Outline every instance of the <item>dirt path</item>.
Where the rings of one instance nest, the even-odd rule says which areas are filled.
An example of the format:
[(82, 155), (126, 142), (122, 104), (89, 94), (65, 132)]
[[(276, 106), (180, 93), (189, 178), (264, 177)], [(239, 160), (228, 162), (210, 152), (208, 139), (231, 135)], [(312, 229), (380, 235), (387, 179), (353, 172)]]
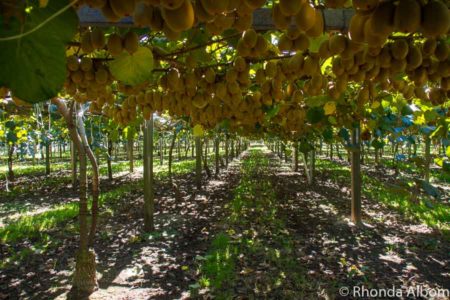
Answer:
[[(155, 232), (151, 234), (143, 234), (143, 218), (142, 213), (143, 199), (141, 189), (133, 191), (122, 198), (115, 206), (101, 212), (99, 220), (99, 231), (95, 248), (98, 258), (99, 289), (89, 299), (170, 299), (187, 297), (190, 284), (195, 282), (196, 256), (203, 253), (208, 246), (210, 237), (214, 232), (223, 211), (223, 205), (228, 202), (231, 196), (229, 192), (239, 180), (238, 160), (234, 160), (227, 170), (222, 170), (218, 178), (204, 178), (205, 188), (202, 192), (195, 191), (194, 174), (176, 175), (174, 179), (178, 188), (177, 192), (166, 180), (156, 183)], [(0, 271), (0, 299), (61, 299), (70, 298), (71, 275), (74, 267), (74, 255), (78, 242), (76, 232), (67, 233), (67, 227), (76, 230), (77, 223), (75, 219), (64, 225), (65, 229), (59, 228), (47, 233), (53, 238), (62, 242), (57, 249), (49, 249), (44, 253), (34, 253), (19, 264)], [(32, 245), (21, 244), (16, 247), (22, 249)]]
[(272, 178), (279, 201), (281, 218), (288, 220), (288, 229), (294, 237), (300, 261), (306, 269), (311, 282), (315, 282), (315, 288), (311, 289), (312, 297), (328, 294), (331, 298), (338, 295), (338, 288), (345, 286), (349, 287), (365, 285), (378, 288), (395, 286), (441, 288), (450, 289), (450, 269), (448, 265), (450, 244), (443, 239), (441, 235), (424, 225), (405, 220), (402, 216), (382, 206), (374, 200), (363, 199), (363, 219), (366, 224), (365, 228), (357, 228), (352, 225), (347, 217), (350, 211), (350, 191), (348, 187), (339, 186), (328, 178), (326, 170), (318, 170), (316, 182), (313, 186), (308, 186), (304, 177), (300, 174), (291, 172), (281, 168), (274, 173)]

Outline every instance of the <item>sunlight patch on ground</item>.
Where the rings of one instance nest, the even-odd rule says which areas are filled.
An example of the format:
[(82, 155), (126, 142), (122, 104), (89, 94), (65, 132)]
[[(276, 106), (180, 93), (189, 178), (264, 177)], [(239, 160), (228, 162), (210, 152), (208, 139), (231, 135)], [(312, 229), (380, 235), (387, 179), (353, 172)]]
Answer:
[(387, 254), (385, 255), (381, 255), (379, 256), (380, 260), (390, 263), (401, 264), (404, 262), (404, 259), (395, 254)]
[[(36, 215), (55, 209), (55, 207), (53, 206), (44, 206), (34, 210), (26, 212), (20, 212), (9, 215), (5, 218), (0, 218), (0, 228), (1, 228), (7, 224), (20, 218), (23, 217)], [(71, 203), (78, 200), (77, 198), (73, 198), (67, 197), (66, 199), (65, 197), (65, 202), (70, 203)]]

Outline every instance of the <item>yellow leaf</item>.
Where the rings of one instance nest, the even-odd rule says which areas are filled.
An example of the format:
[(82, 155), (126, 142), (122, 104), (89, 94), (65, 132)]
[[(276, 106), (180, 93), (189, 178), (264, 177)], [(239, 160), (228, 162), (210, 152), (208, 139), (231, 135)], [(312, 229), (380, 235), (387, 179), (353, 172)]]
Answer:
[(379, 101), (374, 101), (371, 106), (372, 109), (377, 109), (381, 105)]
[(50, 0), (39, 0), (39, 4), (40, 8), (43, 8), (47, 6), (48, 5), (48, 1)]
[(336, 109), (336, 103), (334, 101), (330, 101), (328, 102), (324, 105), (325, 116), (326, 115), (331, 115), (335, 113)]
[(204, 129), (203, 129), (202, 125), (198, 124), (196, 125), (195, 125), (193, 129), (193, 133), (194, 137), (202, 137), (204, 133)]

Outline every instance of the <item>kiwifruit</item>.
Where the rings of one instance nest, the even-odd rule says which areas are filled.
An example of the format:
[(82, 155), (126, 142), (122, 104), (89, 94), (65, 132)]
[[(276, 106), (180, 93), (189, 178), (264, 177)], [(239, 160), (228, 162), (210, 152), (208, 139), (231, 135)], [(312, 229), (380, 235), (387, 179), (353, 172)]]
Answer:
[(80, 66), (79, 64), (78, 57), (74, 55), (70, 55), (72, 56), (68, 56), (66, 60), (67, 61), (66, 64), (68, 69), (73, 72), (78, 70)]
[(215, 19), (214, 22), (220, 29), (220, 32), (222, 32), (232, 27), (235, 21), (235, 16), (234, 12), (230, 13), (226, 13), (218, 14)]
[(78, 84), (82, 82), (83, 78), (83, 76), (84, 76), (82, 71), (80, 70), (76, 70), (78, 71), (71, 72), (70, 75), (71, 80), (76, 84)]
[(407, 64), (406, 59), (393, 59), (391, 62), (391, 67), (390, 67), (392, 74), (396, 74), (404, 72), (406, 69)]
[(184, 0), (160, 0), (160, 6), (166, 9), (177, 9), (182, 5)]
[(409, 50), (406, 58), (407, 62), (407, 70), (412, 70), (417, 68), (418, 67), (422, 64), (422, 53), (419, 48), (415, 45), (410, 45), (409, 48)]
[(306, 31), (306, 34), (310, 37), (314, 38), (318, 37), (322, 35), (324, 31), (324, 23), (323, 16), (321, 10), (317, 10), (315, 14), (315, 21), (314, 25), (310, 29)]
[(426, 39), (422, 46), (422, 52), (424, 57), (427, 57), (433, 55), (435, 51), (437, 44), (437, 43), (436, 39), (432, 38)]
[(237, 15), (235, 21), (233, 25), (233, 28), (241, 32), (250, 29), (253, 23), (253, 14), (246, 15), (238, 14)]
[(289, 39), (293, 41), (293, 40), (297, 39), (301, 32), (296, 26), (292, 26), (294, 27), (289, 27), (286, 33), (286, 35)]
[(351, 18), (349, 26), (349, 38), (354, 41), (360, 43), (364, 43), (365, 41), (365, 36), (364, 32), (365, 24), (368, 20), (368, 16), (358, 13), (357, 13)]
[(301, 5), (304, 1), (302, 0), (280, 0), (279, 3), (282, 14), (286, 16), (293, 16), (297, 14), (300, 11)]
[(441, 89), (436, 87), (431, 87), (433, 88), (430, 88), (428, 93), (428, 97), (431, 102), (436, 105), (436, 104), (440, 104), (442, 97), (443, 94), (442, 93)]
[(80, 45), (83, 52), (88, 54), (89, 53), (93, 52), (95, 50), (92, 44), (91, 37), (91, 35), (89, 31), (85, 31), (81, 37)]
[(421, 86), (419, 86), (414, 88), (414, 93), (416, 97), (422, 100), (423, 100), (427, 99), (427, 95), (423, 87)]
[(269, 46), (267, 41), (262, 35), (258, 35), (257, 42), (255, 48), (257, 56), (260, 56), (265, 55), (268, 49), (268, 45)]
[(107, 3), (107, 0), (86, 0), (86, 4), (93, 8), (100, 9), (104, 7)]
[(449, 54), (449, 47), (445, 40), (441, 40), (437, 42), (437, 44), (436, 48), (434, 52), (435, 57), (440, 61), (444, 61), (448, 58)]
[(440, 75), (442, 77), (450, 77), (450, 60), (448, 59), (444, 61), (441, 61), (439, 64), (438, 71), (437, 71)]
[(276, 75), (277, 71), (277, 63), (274, 61), (268, 61), (265, 66), (265, 69), (264, 67), (266, 77), (272, 78)]
[(309, 38), (305, 33), (301, 33), (293, 42), (293, 49), (296, 51), (305, 51), (309, 48), (310, 44), (310, 42)]
[(278, 49), (281, 51), (289, 51), (293, 49), (293, 42), (291, 39), (290, 40), (286, 34), (282, 34), (284, 35), (281, 35), (278, 41)]
[(391, 53), (393, 58), (400, 60), (405, 59), (408, 54), (409, 49), (408, 42), (404, 39), (398, 39), (394, 41), (390, 46)]
[(364, 24), (364, 37), (365, 41), (368, 45), (372, 47), (376, 46), (380, 46), (384, 44), (387, 38), (388, 37), (379, 35), (373, 33), (372, 28), (370, 23), (370, 19), (368, 19)]
[(198, 20), (202, 22), (206, 22), (210, 21), (214, 19), (214, 14), (210, 14), (206, 11), (201, 2), (202, 1), (195, 1), (195, 15)]
[(184, 1), (180, 7), (176, 9), (162, 9), (162, 16), (165, 21), (166, 25), (171, 29), (176, 32), (181, 32), (189, 29), (193, 27), (194, 21), (194, 10), (190, 0), (182, 0)]
[(378, 59), (379, 63), (382, 68), (389, 68), (390, 66), (392, 57), (391, 56), (389, 47), (385, 47), (387, 46), (383, 47), (379, 55)]
[(326, 40), (322, 42), (319, 48), (318, 52), (321, 59), (326, 59), (331, 56), (330, 50), (329, 48), (329, 44), (328, 40)]
[(370, 11), (376, 8), (379, 3), (379, 0), (353, 0), (352, 3), (353, 7), (358, 11)]
[(94, 49), (102, 49), (104, 48), (106, 43), (105, 38), (104, 32), (99, 28), (94, 28), (91, 33), (91, 42)]
[(332, 55), (340, 54), (341, 53), (346, 49), (347, 41), (346, 37), (344, 35), (338, 34), (334, 34), (336, 35), (331, 36), (329, 40), (329, 49)]
[(211, 84), (215, 82), (216, 77), (216, 73), (215, 72), (212, 68), (208, 68), (205, 73), (205, 79), (207, 82), (207, 83)]
[(237, 56), (234, 61), (233, 66), (238, 72), (244, 72), (247, 68), (247, 64), (244, 58), (239, 56)]
[(139, 46), (139, 37), (136, 32), (132, 31), (128, 31), (125, 35), (123, 39), (123, 46), (125, 50), (131, 54), (132, 54), (138, 50)]
[(229, 3), (229, 0), (223, 0), (219, 1), (215, 0), (198, 0), (202, 2), (203, 7), (207, 13), (212, 15), (221, 13), (226, 11), (228, 7)]
[(449, 31), (450, 25), (450, 13), (448, 8), (446, 4), (441, 1), (437, 0), (430, 0), (422, 9), (422, 22), (421, 24), (424, 35), (430, 37), (437, 37), (445, 34)]
[(120, 16), (116, 15), (114, 11), (113, 11), (109, 2), (107, 2), (105, 6), (101, 8), (102, 13), (108, 21), (115, 22), (119, 21), (120, 20), (122, 16)]
[(133, 20), (135, 25), (144, 27), (152, 25), (151, 24), (152, 19), (153, 17), (153, 6), (149, 5), (144, 2), (140, 2), (136, 4), (135, 10), (133, 16)]
[(118, 34), (114, 33), (109, 36), (107, 44), (107, 48), (110, 54), (114, 57), (119, 55), (124, 51), (121, 37)]
[(309, 1), (304, 1), (301, 5), (299, 11), (295, 17), (295, 22), (300, 30), (305, 31), (305, 32), (313, 28), (317, 22), (316, 18), (317, 19), (321, 17), (319, 15), (314, 7), (310, 5)]
[(84, 79), (90, 81), (95, 79), (95, 74), (93, 69), (91, 69), (87, 71), (84, 71)]
[(379, 35), (386, 36), (391, 34), (394, 28), (394, 24), (395, 6), (393, 2), (389, 1), (387, 2), (383, 2), (379, 4), (373, 13), (370, 18), (371, 27), (371, 31), (376, 34), (378, 33)]
[(153, 12), (153, 13), (150, 25), (151, 29), (155, 31), (159, 31), (163, 30), (164, 26), (164, 21), (161, 14), (161, 10), (157, 7), (154, 7)]
[(286, 17), (281, 11), (279, 4), (275, 4), (272, 9), (272, 17), (275, 27), (280, 30), (284, 30), (288, 28), (290, 24), (291, 20), (291, 18), (290, 17)]
[(413, 33), (419, 29), (421, 21), (421, 6), (417, 0), (400, 0), (395, 10), (394, 19), (394, 26), (397, 31)]
[(245, 44), (246, 45), (251, 48), (254, 48), (256, 45), (258, 37), (258, 35), (254, 29), (250, 29), (246, 31), (245, 31), (242, 37), (242, 39)]
[(135, 0), (125, 0), (127, 1), (121, 0), (109, 0), (109, 3), (115, 15), (122, 17), (123, 16), (130, 15), (134, 12), (135, 4)]
[(85, 72), (92, 70), (93, 64), (92, 59), (88, 57), (84, 56), (86, 57), (81, 58), (80, 65), (81, 70)]
[(237, 44), (236, 48), (238, 55), (242, 56), (243, 57), (248, 57), (250, 55), (250, 51), (251, 49), (247, 46), (243, 40), (244, 39), (239, 39), (238, 43)]

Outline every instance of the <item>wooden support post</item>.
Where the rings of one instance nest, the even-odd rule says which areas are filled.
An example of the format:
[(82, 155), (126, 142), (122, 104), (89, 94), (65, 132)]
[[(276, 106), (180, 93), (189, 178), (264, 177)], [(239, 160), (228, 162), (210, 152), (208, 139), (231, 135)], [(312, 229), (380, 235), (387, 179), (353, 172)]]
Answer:
[(225, 153), (226, 165), (228, 168), (229, 158), (229, 137), (227, 133), (225, 141)]
[(351, 206), (351, 221), (357, 225), (361, 224), (361, 192), (362, 182), (360, 164), (360, 124), (359, 122), (352, 128), (352, 137), (351, 174), (352, 183), (351, 184), (352, 193)]
[(430, 135), (425, 135), (424, 139), (425, 145), (425, 152), (424, 156), (425, 161), (424, 172), (424, 179), (428, 184), (430, 180), (430, 174), (431, 154), (431, 140), (429, 136)]
[(78, 179), (77, 174), (77, 149), (73, 141), (71, 141), (71, 163), (72, 181), (72, 188), (74, 189), (76, 188)]
[(150, 232), (154, 230), (154, 189), (153, 166), (153, 115), (150, 120), (144, 121), (144, 145), (143, 149), (144, 171), (144, 229), (146, 232)]
[(299, 161), (298, 160), (298, 141), (295, 141), (293, 147), (294, 147), (293, 152), (293, 168), (295, 172), (298, 172)]
[(219, 159), (220, 161), (219, 153), (220, 141), (219, 137), (216, 137), (214, 145), (215, 151), (215, 177), (217, 178), (219, 174), (220, 170)]
[(130, 126), (128, 129), (127, 136), (127, 148), (129, 163), (129, 172), (132, 173), (134, 172), (134, 134), (135, 134), (134, 130), (135, 129)]
[(202, 169), (202, 148), (201, 137), (195, 137), (196, 160), (196, 185), (197, 189), (201, 189)]

